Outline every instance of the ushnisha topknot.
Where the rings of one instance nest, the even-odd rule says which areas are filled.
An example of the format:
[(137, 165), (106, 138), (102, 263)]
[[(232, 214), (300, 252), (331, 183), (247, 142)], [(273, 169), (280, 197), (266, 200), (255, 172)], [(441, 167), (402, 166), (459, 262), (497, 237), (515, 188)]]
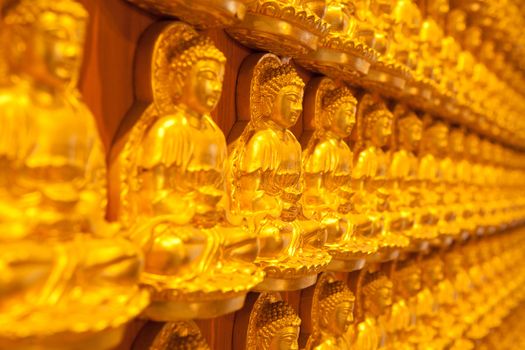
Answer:
[(88, 18), (88, 14), (86, 10), (81, 4), (74, 0), (6, 0), (4, 4), (1, 8), (0, 14), (5, 24), (10, 25), (31, 25), (36, 23), (43, 13), (48, 12), (69, 15), (75, 18), (84, 20)]

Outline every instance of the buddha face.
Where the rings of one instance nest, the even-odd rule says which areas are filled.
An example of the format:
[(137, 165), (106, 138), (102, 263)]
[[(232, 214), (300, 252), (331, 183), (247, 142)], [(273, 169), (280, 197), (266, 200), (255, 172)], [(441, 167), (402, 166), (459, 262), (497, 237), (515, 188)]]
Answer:
[(428, 129), (429, 136), (427, 136), (432, 148), (439, 154), (443, 154), (447, 150), (448, 144), (448, 130), (446, 126), (442, 125), (436, 125)]
[(454, 253), (447, 255), (446, 260), (447, 274), (451, 276), (455, 276), (459, 274), (461, 272), (462, 268), (462, 260), (460, 255), (455, 253)]
[(454, 154), (458, 155), (462, 155), (464, 151), (464, 142), (463, 133), (460, 131), (455, 131), (450, 134), (450, 138), (449, 142), (450, 144), (450, 148)]
[(185, 105), (190, 109), (200, 114), (209, 114), (216, 106), (220, 98), (222, 88), (222, 84), (224, 76), (224, 64), (212, 59), (203, 59), (198, 61), (191, 67), (191, 71), (188, 76), (184, 84), (180, 102)]
[(335, 112), (332, 118), (331, 129), (338, 137), (345, 138), (351, 135), (356, 120), (355, 115), (356, 109), (356, 105), (351, 103), (342, 103)]
[(276, 124), (285, 129), (293, 126), (297, 121), (302, 111), (302, 105), (303, 91), (297, 87), (293, 86), (286, 86), (281, 89), (277, 95), (273, 104), (272, 112), (270, 117)]
[(447, 34), (451, 35), (456, 36), (460, 33), (464, 32), (466, 29), (466, 13), (460, 10), (453, 10), (448, 14), (447, 19)]
[(336, 305), (335, 310), (332, 310), (330, 319), (329, 328), (332, 334), (337, 336), (341, 336), (345, 334), (348, 328), (352, 323), (354, 319), (353, 316), (353, 310), (354, 304), (350, 301), (344, 301)]
[(372, 295), (365, 297), (365, 309), (372, 313), (375, 317), (382, 314), (392, 305), (392, 287), (391, 283), (385, 283), (380, 286)]
[(434, 16), (440, 16), (445, 14), (449, 12), (450, 7), (449, 6), (448, 0), (435, 0), (430, 2), (429, 7), (429, 12)]
[(470, 48), (476, 48), (480, 46), (482, 42), (482, 33), (480, 28), (473, 26), (472, 27), (468, 27), (465, 32), (465, 38), (464, 42), (467, 47)]
[(56, 88), (62, 88), (76, 84), (76, 80), (80, 69), (83, 49), (84, 35), (86, 23), (84, 19), (79, 19), (67, 14), (44, 11), (30, 29), (25, 33), (27, 36), (27, 55), (22, 57), (25, 73), (29, 73), (37, 82)]
[(437, 283), (443, 279), (444, 277), (443, 267), (441, 263), (437, 262), (434, 262), (430, 268), (428, 270), (428, 280), (433, 284)]
[(408, 123), (403, 125), (399, 132), (400, 132), (400, 140), (403, 146), (410, 151), (416, 150), (421, 142), (423, 128), (422, 127), (422, 122), (417, 118), (415, 118)]
[(270, 343), (269, 350), (299, 350), (298, 342), (299, 332), (299, 327), (295, 326), (288, 326), (282, 328), (275, 334)]
[(373, 144), (377, 147), (381, 147), (385, 146), (388, 142), (390, 138), (392, 129), (392, 121), (386, 113), (382, 113), (375, 122), (371, 126), (371, 140)]
[(415, 295), (421, 288), (421, 277), (418, 270), (416, 269), (411, 269), (405, 273), (407, 274), (401, 278), (400, 281), (403, 285), (402, 288), (406, 290), (406, 292), (410, 295)]
[(467, 138), (467, 149), (469, 153), (472, 157), (475, 157), (479, 155), (480, 149), (480, 140), (478, 136), (474, 134), (470, 134)]
[(487, 140), (483, 140), (481, 143), (482, 153), (484, 160), (489, 161), (493, 161), (493, 149), (492, 144), (491, 142)]

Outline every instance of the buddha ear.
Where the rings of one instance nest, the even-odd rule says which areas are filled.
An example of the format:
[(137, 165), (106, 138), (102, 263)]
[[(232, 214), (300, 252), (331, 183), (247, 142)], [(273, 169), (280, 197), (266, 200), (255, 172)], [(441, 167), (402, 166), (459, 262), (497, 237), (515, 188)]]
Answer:
[(271, 98), (273, 97), (265, 93), (265, 95), (261, 96), (261, 102), (260, 104), (261, 110), (260, 112), (262, 116), (268, 116), (272, 114), (273, 110), (273, 106), (275, 101)]
[(321, 326), (325, 327), (329, 325), (330, 317), (328, 310), (325, 308), (324, 308), (320, 310), (320, 313), (319, 322)]
[(19, 26), (8, 25), (3, 27), (1, 33), (0, 42), (5, 50), (5, 54), (1, 55), (6, 59), (7, 64), (12, 67), (19, 66), (21, 62), (27, 62), (28, 46), (27, 41), (29, 37), (28, 30)]

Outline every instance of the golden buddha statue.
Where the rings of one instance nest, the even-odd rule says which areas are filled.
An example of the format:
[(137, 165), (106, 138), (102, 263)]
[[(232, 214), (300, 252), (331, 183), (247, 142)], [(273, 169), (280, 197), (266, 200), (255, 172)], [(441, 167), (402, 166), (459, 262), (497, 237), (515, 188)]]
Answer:
[(332, 275), (323, 274), (318, 281), (314, 293), (311, 312), (311, 317), (313, 324), (313, 333), (309, 338), (305, 349), (309, 350), (313, 349), (318, 350), (341, 350), (350, 349), (350, 343), (345, 336), (347, 334), (349, 327), (353, 326), (354, 316), (353, 316), (355, 297), (343, 281), (336, 281)]
[(127, 0), (130, 2), (156, 15), (175, 17), (193, 25), (204, 28), (229, 26), (239, 22), (244, 18), (247, 4), (250, 0), (194, 0), (190, 2), (183, 0)]
[(289, 128), (296, 123), (302, 111), (302, 104), (304, 83), (290, 64), (284, 64), (273, 54), (249, 56), (241, 68), (241, 74), (248, 78), (237, 85), (239, 99), (238, 104), (240, 119), (246, 119), (249, 115), (249, 121), (239, 138), (230, 145), (229, 171), (227, 184), (230, 193), (229, 204), (231, 217), (238, 221), (245, 221), (250, 231), (256, 233), (260, 241), (260, 253), (256, 262), (266, 273), (266, 279), (256, 288), (260, 290), (290, 290), (301, 289), (314, 284), (318, 273), (324, 269), (330, 261), (330, 255), (321, 248), (326, 240), (326, 230), (323, 224), (308, 218), (304, 215), (300, 200), (302, 195), (304, 183), (302, 173), (301, 146)]
[(326, 35), (330, 26), (322, 20), (325, 7), (324, 4), (325, 0), (321, 0), (320, 7), (316, 1), (302, 0), (254, 0), (248, 2), (244, 19), (240, 23), (228, 28), (227, 32), (235, 39), (244, 45), (264, 51), (268, 51), (283, 56), (302, 56), (317, 48), (319, 40)]
[(458, 127), (450, 129), (449, 138), (449, 153), (453, 165), (454, 181), (449, 182), (449, 188), (451, 188), (449, 195), (454, 196), (454, 201), (448, 204), (456, 214), (456, 222), (462, 233), (469, 234), (475, 233), (476, 228), (476, 224), (471, 218), (473, 214), (472, 201), (472, 194), (469, 187), (471, 183), (472, 175), (472, 167), (466, 157), (466, 132), (463, 128)]
[(394, 48), (393, 48), (396, 59), (406, 65), (410, 70), (416, 70), (418, 58), (417, 55), (419, 47), (419, 32), (421, 27), (422, 19), (421, 13), (415, 2), (411, 0), (396, 0), (393, 12), (393, 19), (395, 27), (394, 36)]
[(417, 250), (426, 246), (428, 242), (437, 236), (437, 231), (429, 229), (422, 222), (421, 217), (425, 215), (425, 208), (421, 206), (422, 188), (419, 177), (419, 160), (417, 155), (423, 131), (423, 122), (415, 113), (402, 104), (398, 104), (394, 110), (395, 122), (395, 144), (389, 171), (389, 177), (392, 183), (390, 191), (389, 204), (392, 211), (399, 213), (401, 219), (391, 225), (391, 229), (403, 233), (410, 238), (411, 248)]
[(397, 254), (399, 248), (408, 247), (409, 239), (394, 228), (396, 222), (403, 219), (399, 212), (389, 208), (389, 198), (392, 179), (389, 175), (389, 167), (391, 163), (391, 153), (383, 150), (390, 142), (392, 131), (393, 116), (382, 100), (375, 96), (366, 94), (359, 103), (357, 116), (358, 136), (354, 151), (355, 162), (352, 174), (352, 181), (356, 192), (353, 197), (354, 208), (351, 217), (357, 235), (367, 236), (374, 235), (378, 241), (379, 249), (377, 257), (381, 260), (393, 259)]
[(0, 256), (2, 275), (0, 288), (0, 347), (12, 349), (44, 348), (63, 349), (110, 349), (117, 345), (122, 338), (126, 324), (140, 313), (149, 301), (147, 293), (137, 288), (143, 261), (137, 249), (128, 241), (120, 237), (119, 227), (106, 222), (106, 171), (104, 150), (93, 116), (81, 98), (77, 86), (83, 55), (84, 36), (89, 14), (80, 4), (72, 0), (47, 1), (41, 0), (5, 1), (0, 9), (3, 35), (13, 44), (1, 52), (7, 69), (0, 91), (0, 121), (2, 125), (0, 147), (0, 228)]
[(484, 214), (481, 199), (481, 194), (483, 190), (483, 185), (479, 175), (483, 173), (481, 167), (479, 160), (481, 149), (481, 142), (479, 136), (473, 132), (467, 134), (465, 139), (466, 161), (464, 175), (467, 188), (465, 192), (467, 213), (468, 220), (476, 226), (475, 233), (480, 234), (484, 232), (484, 226), (482, 223)]
[(361, 280), (358, 286), (358, 296), (358, 322), (355, 329), (352, 329), (347, 332), (347, 337), (349, 341), (353, 341), (352, 348), (358, 350), (372, 350), (385, 348), (387, 343), (387, 320), (389, 316), (389, 311), (392, 304), (392, 292), (393, 286), (391, 281), (385, 274), (380, 271), (369, 271), (363, 270), (360, 277)]
[[(443, 237), (453, 238), (457, 236), (461, 233), (461, 228), (457, 221), (458, 209), (456, 206), (458, 198), (457, 194), (454, 190), (457, 184), (456, 168), (453, 160), (451, 156), (454, 152), (450, 150), (449, 144), (450, 136), (448, 125), (443, 124), (443, 126), (438, 128), (443, 130), (438, 132), (437, 138), (444, 137), (442, 150), (445, 152), (440, 156), (436, 153), (438, 157), (438, 176), (439, 182), (437, 185), (437, 191), (440, 197), (440, 218), (438, 224), (438, 228), (439, 234)], [(438, 136), (443, 131), (443, 136)]]
[[(209, 350), (210, 348), (197, 325), (192, 321), (178, 321), (174, 322), (168, 322), (164, 324), (153, 340), (147, 350)], [(142, 349), (136, 346), (135, 344), (134, 349), (138, 350)]]
[(469, 51), (461, 50), (457, 57), (457, 65), (456, 69), (458, 73), (458, 94), (457, 98), (459, 110), (459, 118), (462, 122), (469, 123), (475, 122), (475, 114), (472, 107), (475, 103), (472, 93), (473, 90), (479, 91), (478, 88), (473, 85), (473, 69), (475, 62), (474, 56)]
[[(448, 0), (431, 0), (425, 3), (426, 16), (431, 19), (432, 23), (427, 23), (427, 28), (430, 30), (428, 39), (433, 40), (434, 49), (429, 53), (434, 60), (433, 64), (438, 65), (432, 69), (435, 71), (434, 77), (439, 79), (434, 81), (434, 93), (439, 95), (439, 104), (433, 104), (438, 113), (448, 115), (458, 115), (457, 98), (457, 83), (458, 77), (457, 68), (457, 57), (461, 51), (461, 47), (455, 38), (450, 34), (451, 29), (458, 33), (465, 30), (465, 23), (466, 17), (459, 14), (464, 12), (450, 9), (450, 5)], [(436, 34), (436, 38), (432, 37)]]
[(358, 40), (356, 33), (357, 25), (355, 14), (355, 4), (347, 0), (328, 0), (326, 4), (326, 9), (324, 13), (323, 19), (330, 25), (329, 30), (324, 37), (320, 38), (317, 49), (296, 60), (299, 64), (311, 70), (316, 71), (337, 78), (354, 81), (367, 74), (371, 63), (377, 59), (377, 54), (374, 50)]
[[(373, 44), (372, 48), (378, 52), (378, 58), (371, 66), (367, 75), (363, 80), (363, 84), (368, 87), (379, 91), (384, 94), (396, 97), (400, 96), (405, 87), (406, 81), (411, 78), (410, 69), (402, 62), (398, 61), (396, 55), (396, 50), (400, 45), (396, 46), (394, 34), (395, 24), (395, 18), (393, 14), (395, 2), (394, 0), (371, 0), (370, 3), (369, 21), (372, 26)], [(409, 11), (405, 14), (411, 13)]]
[(325, 247), (332, 256), (332, 260), (329, 266), (330, 270), (339, 270), (348, 271), (361, 268), (364, 264), (364, 259), (377, 251), (377, 241), (355, 234), (354, 223), (350, 214), (352, 205), (351, 201), (354, 191), (350, 186), (351, 171), (353, 154), (344, 139), (349, 137), (355, 124), (355, 114), (357, 101), (347, 87), (336, 84), (328, 78), (311, 79), (306, 89), (304, 116), (304, 120), (313, 125), (314, 131), (303, 153), (304, 192), (301, 201), (305, 215), (324, 224), (327, 229), (327, 239)]
[(424, 109), (428, 108), (432, 97), (432, 82), (424, 73), (422, 69), (421, 54), (421, 39), (420, 34), (422, 30), (423, 20), (421, 12), (416, 3), (410, 0), (397, 0), (393, 13), (395, 25), (393, 51), (397, 60), (405, 65), (410, 71), (411, 79), (407, 80), (403, 91), (408, 103), (414, 106)]
[(113, 208), (118, 210), (113, 214), (130, 232), (130, 237), (142, 248), (146, 260), (141, 282), (151, 290), (153, 302), (146, 311), (146, 316), (155, 320), (174, 320), (215, 317), (241, 308), (247, 292), (261, 281), (263, 274), (253, 263), (258, 251), (257, 237), (251, 232), (229, 222), (223, 206), (225, 166), (227, 159), (227, 148), (224, 135), (209, 115), (220, 99), (225, 62), (224, 56), (207, 37), (200, 35), (190, 26), (181, 22), (174, 22), (152, 27), (139, 45), (137, 67), (152, 69), (149, 81), (143, 81), (143, 70), (137, 77), (137, 104), (126, 117), (117, 137), (117, 142), (112, 152)]
[(432, 17), (427, 17), (422, 23), (419, 35), (420, 44), (419, 47), (419, 57), (418, 66), (416, 70), (419, 77), (423, 77), (425, 84), (432, 86), (431, 107), (438, 107), (440, 106), (443, 93), (441, 90), (442, 70), (442, 63), (441, 59), (442, 51), (442, 46), (444, 35), (443, 31)]
[(488, 295), (491, 291), (486, 287), (487, 277), (483, 268), (483, 262), (481, 258), (480, 249), (476, 242), (478, 241), (471, 241), (462, 247), (462, 253), (465, 254), (465, 261), (466, 271), (470, 280), (471, 287), (467, 295), (468, 301), (471, 304), (470, 309), (470, 313), (464, 315), (466, 319), (469, 328), (466, 333), (469, 338), (475, 341), (481, 339), (486, 336), (489, 330), (484, 322), (482, 322), (482, 316), (486, 314), (490, 308), (488, 304)]
[[(444, 262), (438, 254), (434, 252), (424, 257), (421, 262), (423, 289), (431, 294), (434, 303), (428, 313), (422, 316), (422, 322), (428, 326), (432, 327), (436, 334), (433, 339), (427, 341), (425, 345), (433, 349), (444, 349), (457, 339), (461, 337), (462, 327), (458, 325), (454, 315), (450, 311), (446, 310), (446, 306), (454, 303), (454, 291), (449, 281), (445, 280), (444, 269), (445, 269)], [(422, 296), (426, 296), (423, 292)]]
[(249, 318), (247, 335), (246, 340), (246, 350), (280, 350), (284, 349), (291, 350), (299, 350), (298, 341), (301, 321), (292, 307), (285, 302), (281, 300), (279, 294), (272, 294), (262, 293), (255, 303)]
[(461, 255), (457, 250), (453, 249), (445, 253), (443, 257), (443, 278), (437, 287), (436, 297), (439, 305), (437, 325), (436, 326), (441, 337), (450, 341), (452, 350), (469, 350), (474, 348), (474, 344), (466, 338), (464, 333), (466, 329), (471, 306), (466, 298), (470, 288), (470, 280), (463, 266), (463, 259)]
[(417, 348), (417, 344), (430, 344), (434, 337), (435, 333), (431, 326), (425, 322), (425, 318), (432, 313), (434, 305), (434, 298), (431, 292), (427, 288), (422, 286), (422, 271), (415, 257), (397, 261), (393, 275), (394, 285), (394, 302), (391, 313), (390, 322), (397, 330), (393, 340), (393, 348), (400, 346), (408, 347), (413, 349)]
[(422, 186), (421, 193), (421, 206), (424, 211), (419, 218), (419, 222), (415, 225), (420, 225), (422, 229), (437, 230), (437, 234), (442, 234), (446, 237), (448, 234), (444, 220), (445, 216), (443, 215), (446, 208), (443, 207), (443, 197), (446, 190), (442, 183), (443, 174), (440, 170), (447, 170), (445, 167), (445, 162), (441, 162), (445, 157), (448, 144), (448, 128), (443, 122), (439, 121), (432, 122), (424, 128), (420, 153), (419, 172), (419, 177)]

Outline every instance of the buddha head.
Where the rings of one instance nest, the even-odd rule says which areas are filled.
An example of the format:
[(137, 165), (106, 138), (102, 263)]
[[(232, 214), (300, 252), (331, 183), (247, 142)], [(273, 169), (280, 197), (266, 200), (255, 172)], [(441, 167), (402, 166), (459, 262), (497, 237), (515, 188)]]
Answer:
[(479, 137), (476, 133), (472, 132), (470, 132), (467, 136), (465, 141), (466, 145), (466, 150), (470, 156), (471, 159), (476, 160), (478, 160), (476, 158), (480, 155), (480, 151), (481, 141)]
[(345, 138), (350, 136), (356, 121), (356, 110), (357, 102), (349, 89), (343, 86), (329, 91), (323, 96), (322, 103), (322, 109), (323, 113), (319, 113), (316, 122), (318, 129), (330, 131), (339, 138)]
[(392, 128), (393, 116), (391, 112), (381, 103), (381, 104), (365, 115), (365, 138), (373, 145), (380, 148), (386, 146), (389, 142), (392, 132)]
[(400, 147), (410, 152), (417, 150), (419, 146), (422, 136), (423, 124), (421, 119), (413, 112), (409, 112), (398, 119), (398, 135)]
[(432, 257), (425, 260), (422, 265), (423, 269), (423, 273), (422, 275), (424, 283), (429, 286), (436, 286), (439, 282), (443, 280), (444, 276), (444, 264), (443, 260), (438, 257)]
[(40, 0), (14, 0), (6, 2), (1, 11), (3, 19), (5, 34), (10, 44), (3, 48), (8, 69), (13, 74), (23, 76), (39, 86), (55, 90), (62, 90), (76, 86), (82, 61), (85, 32), (88, 16), (87, 12), (80, 4), (73, 0), (58, 0), (54, 1)]
[(464, 154), (465, 148), (465, 133), (463, 129), (459, 128), (453, 128), (450, 132), (449, 137), (449, 141), (450, 149), (451, 153), (458, 157), (460, 157)]
[(456, 251), (452, 251), (445, 254), (445, 275), (449, 278), (455, 278), (459, 273), (463, 271), (463, 259), (461, 254)]
[(262, 74), (260, 78), (260, 86), (261, 106), (264, 110), (261, 116), (271, 121), (279, 127), (285, 129), (292, 127), (296, 123), (302, 112), (302, 106), (304, 83), (295, 70), (290, 64), (284, 64), (268, 68)]
[(462, 33), (466, 30), (466, 14), (463, 10), (455, 9), (448, 13), (447, 17), (446, 30), (447, 35), (450, 35), (457, 39), (461, 37)]
[(484, 161), (490, 163), (491, 163), (495, 160), (494, 157), (494, 151), (495, 149), (492, 142), (491, 141), (487, 139), (483, 139), (480, 146), (481, 148), (481, 155)]
[[(170, 27), (165, 34), (166, 38), (157, 50), (155, 64), (159, 66), (164, 66), (166, 71), (154, 72), (155, 98), (156, 102), (162, 101), (171, 106), (177, 105), (188, 111), (202, 115), (209, 114), (216, 106), (220, 98), (226, 60), (222, 52), (216, 48), (210, 38), (199, 34), (188, 25), (180, 23), (176, 23)], [(175, 36), (178, 40), (171, 37)]]
[(180, 321), (178, 322), (169, 322), (165, 323), (160, 332), (156, 335), (150, 348), (160, 350), (184, 350), (189, 349), (208, 350), (209, 346), (195, 323), (191, 321)]
[(420, 291), (421, 287), (421, 269), (416, 264), (412, 262), (403, 261), (398, 263), (398, 268), (395, 274), (396, 287), (396, 291), (400, 296), (404, 298), (408, 298), (415, 295)]
[(370, 7), (373, 13), (377, 16), (387, 16), (391, 15), (392, 12), (394, 7), (395, 1), (393, 0), (371, 0), (371, 4)]
[(298, 350), (298, 344), (299, 329), (301, 321), (291, 306), (281, 300), (266, 302), (261, 308), (258, 313), (256, 321), (256, 350)]
[(416, 36), (421, 28), (422, 20), (421, 12), (417, 6), (412, 0), (398, 0), (394, 9), (393, 16), (394, 14), (395, 21), (401, 25), (401, 29), (405, 35), (409, 37)]
[(505, 163), (504, 164), (505, 157), (505, 153), (504, 146), (498, 143), (494, 143), (493, 145), (494, 149), (494, 162), (499, 165), (503, 166)]
[(482, 42), (482, 29), (476, 26), (468, 26), (464, 33), (464, 37), (463, 44), (465, 48), (469, 50), (474, 51), (479, 48)]
[(356, 0), (353, 2), (355, 6), (355, 13), (357, 18), (361, 21), (366, 21), (370, 20), (371, 12), (370, 14), (371, 1), (369, 0)]
[(424, 145), (427, 152), (435, 156), (443, 156), (447, 152), (448, 144), (448, 128), (446, 124), (440, 121), (436, 121), (425, 129), (423, 133), (423, 138), (425, 141)]
[(432, 16), (433, 17), (437, 20), (442, 18), (449, 12), (450, 8), (449, 1), (447, 0), (432, 0), (427, 2), (427, 9), (428, 15)]
[(348, 328), (354, 320), (353, 313), (355, 298), (353, 294), (343, 281), (334, 281), (332, 282), (328, 282), (323, 285), (319, 297), (319, 325), (321, 329), (334, 336), (342, 336), (347, 332)]
[(388, 308), (392, 305), (392, 296), (393, 284), (384, 274), (380, 272), (368, 273), (363, 283), (362, 290), (363, 306), (364, 312), (374, 317), (377, 317), (385, 313)]
[(327, 4), (326, 11), (323, 19), (330, 24), (331, 30), (339, 32), (346, 33), (349, 28), (350, 23), (350, 19), (356, 11), (356, 8), (352, 1), (346, 0), (330, 0)]

